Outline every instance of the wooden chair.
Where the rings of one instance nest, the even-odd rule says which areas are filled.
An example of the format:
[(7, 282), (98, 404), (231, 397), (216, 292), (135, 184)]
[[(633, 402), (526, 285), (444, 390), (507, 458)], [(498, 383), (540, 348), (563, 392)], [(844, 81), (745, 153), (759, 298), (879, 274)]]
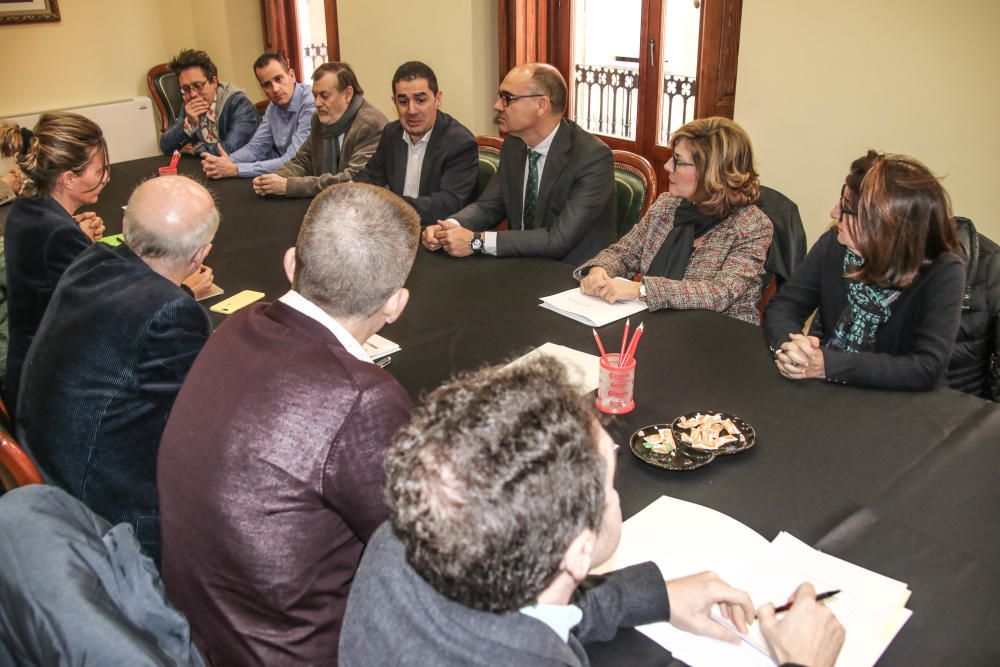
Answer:
[(650, 162), (643, 157), (629, 151), (612, 150), (617, 202), (617, 213), (616, 238), (620, 238), (632, 228), (646, 212), (656, 196), (656, 175)]
[(6, 432), (0, 431), (0, 485), (8, 491), (21, 486), (44, 483), (42, 476), (34, 464), (28, 456)]
[(147, 78), (147, 83), (150, 93), (159, 113), (161, 121), (160, 133), (167, 129), (182, 112), (183, 108), (183, 103), (177, 75), (170, 69), (168, 64), (164, 63), (155, 66), (148, 71)]
[[(476, 138), (478, 146), (479, 158), (479, 177), (477, 197), (482, 194), (489, 182), (499, 169), (500, 157), (500, 150), (504, 140), (499, 137), (479, 134)], [(499, 231), (508, 229), (509, 225), (507, 220), (503, 220), (495, 229)]]

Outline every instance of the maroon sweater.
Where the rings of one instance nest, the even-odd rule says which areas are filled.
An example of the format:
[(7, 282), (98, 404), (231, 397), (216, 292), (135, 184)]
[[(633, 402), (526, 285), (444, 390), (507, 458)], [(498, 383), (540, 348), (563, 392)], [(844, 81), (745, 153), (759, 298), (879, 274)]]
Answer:
[(159, 450), (158, 475), (163, 544), (163, 576), (169, 599), (189, 617), (195, 642), (214, 665), (335, 665), (342, 618), (353, 577), (368, 538), (387, 515), (384, 497), (383, 453), (395, 431), (410, 418), (411, 402), (393, 377), (376, 366), (356, 359), (319, 323), (280, 302), (253, 305), (228, 318), (211, 337), (189, 373), (173, 407)]

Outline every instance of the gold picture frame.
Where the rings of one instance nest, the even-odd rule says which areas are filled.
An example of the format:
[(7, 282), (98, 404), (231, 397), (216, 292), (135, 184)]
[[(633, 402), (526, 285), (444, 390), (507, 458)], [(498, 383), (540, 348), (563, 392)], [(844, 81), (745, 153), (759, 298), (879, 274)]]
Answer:
[(58, 7), (58, 0), (0, 0), (0, 25), (9, 24), (20, 24), (40, 22), (55, 22), (60, 21), (60, 13)]

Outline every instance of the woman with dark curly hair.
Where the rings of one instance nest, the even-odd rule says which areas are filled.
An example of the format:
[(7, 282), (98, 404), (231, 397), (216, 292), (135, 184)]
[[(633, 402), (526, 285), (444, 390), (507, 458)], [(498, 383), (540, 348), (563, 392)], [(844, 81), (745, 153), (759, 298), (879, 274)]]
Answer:
[[(854, 162), (831, 214), (839, 223), (820, 239), (768, 307), (763, 327), (780, 373), (791, 380), (822, 379), (840, 383), (891, 389), (926, 390), (943, 383), (959, 325), (965, 276), (962, 260), (956, 255), (957, 239), (948, 197), (937, 178), (921, 162), (907, 156), (883, 155), (871, 151)], [(819, 315), (811, 336), (801, 334), (804, 321), (816, 310)]]
[[(670, 184), (668, 192), (660, 196), (639, 223), (628, 234), (574, 271), (584, 294), (594, 295), (611, 302), (640, 298), (645, 300), (650, 310), (667, 308), (713, 310), (753, 324), (759, 324), (758, 302), (761, 296), (761, 278), (773, 231), (771, 220), (755, 205), (759, 195), (759, 179), (754, 167), (751, 141), (743, 128), (727, 118), (716, 117), (691, 121), (680, 128), (671, 136), (672, 155), (666, 166)], [(615, 280), (616, 275), (628, 279), (637, 273), (642, 276), (639, 282)]]

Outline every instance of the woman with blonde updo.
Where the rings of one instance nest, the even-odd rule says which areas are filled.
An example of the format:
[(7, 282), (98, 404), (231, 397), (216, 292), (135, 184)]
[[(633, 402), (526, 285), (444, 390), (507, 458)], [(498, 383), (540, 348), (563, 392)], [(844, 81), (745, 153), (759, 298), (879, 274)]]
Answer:
[(7, 219), (4, 234), (7, 274), (10, 342), (7, 359), (4, 396), (9, 410), (14, 411), (22, 368), (28, 349), (59, 279), (72, 261), (104, 233), (104, 222), (92, 212), (75, 215), (82, 206), (95, 203), (109, 179), (108, 150), (102, 131), (93, 121), (73, 113), (49, 113), (40, 118), (26, 146), (22, 146), (16, 161), (24, 178), (20, 194)]
[[(740, 126), (727, 118), (715, 117), (690, 121), (671, 135), (672, 156), (665, 166), (669, 179), (669, 191), (660, 196), (642, 219), (628, 234), (577, 269), (574, 275), (581, 283), (581, 292), (612, 302), (640, 298), (645, 300), (650, 310), (667, 308), (712, 310), (758, 325), (759, 319), (758, 302), (761, 296), (761, 276), (773, 233), (771, 220), (755, 204), (759, 195), (759, 179), (754, 167), (750, 138)], [(641, 281), (618, 280), (614, 277), (630, 278), (638, 272)]]
[(14, 124), (6, 124), (0, 123), (0, 204), (8, 203), (19, 193), (23, 184), (23, 176), (16, 164), (16, 158), (26, 150), (32, 135), (31, 131)]

